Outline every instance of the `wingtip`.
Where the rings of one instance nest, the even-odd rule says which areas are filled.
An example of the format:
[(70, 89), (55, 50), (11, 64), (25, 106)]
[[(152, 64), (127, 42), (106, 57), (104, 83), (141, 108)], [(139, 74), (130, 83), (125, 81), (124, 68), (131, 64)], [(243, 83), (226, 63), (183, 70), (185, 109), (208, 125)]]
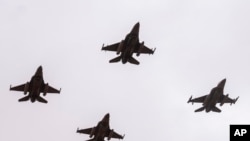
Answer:
[(79, 127), (77, 127), (76, 133), (78, 133), (79, 129)]
[(192, 94), (191, 96), (187, 102), (187, 103), (191, 102), (192, 98)]
[(235, 103), (236, 103), (239, 98), (239, 95), (235, 100), (234, 104)]
[(103, 42), (101, 50), (103, 50), (104, 46), (104, 44)]

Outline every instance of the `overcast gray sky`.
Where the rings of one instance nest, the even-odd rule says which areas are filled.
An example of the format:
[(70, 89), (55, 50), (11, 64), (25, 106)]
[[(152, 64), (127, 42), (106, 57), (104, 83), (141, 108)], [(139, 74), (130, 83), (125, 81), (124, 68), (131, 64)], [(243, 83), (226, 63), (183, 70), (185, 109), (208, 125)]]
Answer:
[[(250, 103), (250, 69), (249, 65), (250, 55), (250, 17), (250, 2), (246, 0), (212, 0), (208, 1), (194, 0), (91, 0), (0, 0), (0, 64), (1, 68), (0, 79), (0, 141), (51, 141), (55, 140), (66, 141), (81, 141), (89, 139), (88, 135), (75, 134), (77, 127), (84, 128), (93, 127), (106, 113), (110, 112), (110, 127), (120, 134), (126, 134), (124, 141), (150, 141), (154, 140), (161, 141), (178, 141), (182, 140), (193, 141), (229, 140), (229, 124), (249, 124), (250, 115), (249, 111)], [(140, 66), (119, 63), (109, 64), (108, 61), (117, 55), (113, 52), (105, 52), (101, 51), (102, 44), (111, 44), (122, 40), (136, 22), (140, 22), (140, 40), (145, 41), (145, 45), (151, 48), (157, 48), (154, 55), (142, 55), (137, 58), (140, 62)], [(39, 65), (43, 65), (44, 78), (52, 87), (63, 89), (60, 95), (47, 95), (48, 104), (25, 102), (19, 104), (18, 99), (24, 96), (22, 92), (9, 91), (9, 84), (18, 85), (29, 81)], [(198, 97), (206, 94), (224, 78), (228, 78), (224, 91), (232, 98), (240, 97), (236, 104), (231, 106), (225, 104), (221, 109), (222, 113), (194, 113), (195, 109), (200, 108), (202, 104), (186, 104), (189, 96)]]

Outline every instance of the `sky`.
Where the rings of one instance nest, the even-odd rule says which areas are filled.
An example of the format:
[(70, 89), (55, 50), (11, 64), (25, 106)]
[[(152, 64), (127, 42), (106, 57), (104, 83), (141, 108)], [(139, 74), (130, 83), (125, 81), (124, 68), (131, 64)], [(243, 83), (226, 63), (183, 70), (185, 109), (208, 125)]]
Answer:
[[(88, 135), (76, 134), (76, 129), (94, 127), (103, 117), (106, 113), (110, 113), (110, 127), (120, 134), (125, 134), (124, 141), (150, 141), (154, 140), (161, 141), (169, 140), (174, 141), (184, 140), (193, 141), (229, 140), (229, 124), (250, 124), (249, 102), (250, 98), (250, 69), (249, 65), (250, 55), (250, 18), (250, 2), (246, 0), (212, 0), (208, 1), (200, 0), (105, 0), (21, 0), (0, 0), (0, 63), (1, 69), (0, 78), (0, 141), (51, 141), (55, 140), (66, 141), (81, 141), (89, 139)], [(139, 61), (140, 65), (116, 63), (110, 65), (109, 60), (117, 56), (114, 52), (101, 51), (102, 44), (107, 45), (122, 41), (136, 22), (140, 22), (140, 41), (144, 41), (146, 46), (157, 49), (153, 55), (141, 55), (135, 58)], [(62, 88), (61, 94), (47, 94), (48, 104), (27, 102), (19, 103), (18, 99), (24, 96), (22, 92), (9, 91), (9, 85), (14, 86), (25, 83), (30, 80), (39, 65), (43, 65), (44, 80), (57, 89)], [(197, 97), (205, 95), (224, 78), (228, 79), (224, 91), (231, 98), (240, 97), (235, 105), (226, 104), (221, 107), (222, 113), (206, 112), (195, 113), (194, 110), (200, 108), (202, 104), (193, 104), (187, 103), (190, 96)]]

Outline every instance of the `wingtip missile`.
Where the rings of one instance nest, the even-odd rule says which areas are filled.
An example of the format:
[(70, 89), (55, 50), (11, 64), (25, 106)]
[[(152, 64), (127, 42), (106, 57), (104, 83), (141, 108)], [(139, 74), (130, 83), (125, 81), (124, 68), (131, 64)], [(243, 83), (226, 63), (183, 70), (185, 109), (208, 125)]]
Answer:
[(155, 47), (153, 50), (153, 54), (152, 52), (153, 55), (156, 49)]
[[(192, 98), (192, 96), (191, 96), (188, 101), (187, 103), (191, 102)], [(192, 103), (193, 105), (193, 102)]]
[(151, 54), (149, 53), (150, 56), (152, 54), (153, 55), (156, 49), (157, 48), (151, 48), (152, 52)]
[(239, 97), (238, 95), (238, 97), (234, 99), (232, 103), (230, 103), (230, 105), (235, 104), (237, 101)]
[(234, 103), (236, 103), (239, 97), (239, 95), (234, 101)]
[(103, 50), (104, 46), (104, 44), (103, 42), (101, 50)]
[(76, 133), (78, 133), (79, 129), (79, 128), (78, 126)]

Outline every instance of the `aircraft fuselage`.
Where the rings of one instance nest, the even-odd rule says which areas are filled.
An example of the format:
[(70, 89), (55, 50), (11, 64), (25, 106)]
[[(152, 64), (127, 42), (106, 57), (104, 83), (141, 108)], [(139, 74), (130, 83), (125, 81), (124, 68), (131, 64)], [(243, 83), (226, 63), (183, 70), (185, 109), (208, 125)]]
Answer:
[(128, 58), (132, 57), (134, 51), (139, 42), (138, 37), (139, 36), (135, 35), (128, 34), (125, 39), (124, 50), (121, 55), (122, 55), (122, 63), (125, 64), (128, 60)]
[(212, 92), (208, 95), (203, 104), (204, 107), (207, 107), (205, 108), (206, 112), (212, 111), (211, 110), (214, 106), (215, 108), (215, 106), (218, 102), (220, 98), (223, 94), (223, 93), (216, 90), (216, 88), (214, 88), (210, 91)]
[(42, 68), (40, 67), (39, 67), (36, 72), (35, 74), (31, 79), (29, 89), (29, 94), (31, 102), (35, 102), (37, 98), (40, 94), (42, 85), (44, 84), (43, 76), (42, 72)]
[(125, 37), (123, 50), (121, 55), (122, 57), (122, 63), (124, 64), (129, 60), (127, 59), (131, 58), (135, 49), (139, 44), (139, 32), (140, 24), (138, 23), (136, 23), (129, 34)]
[(95, 137), (97, 140), (104, 140), (106, 133), (107, 130), (108, 132), (109, 128), (108, 126), (104, 126), (100, 123), (97, 128), (97, 131)]
[(210, 93), (206, 98), (204, 102), (203, 103), (204, 108), (205, 106), (205, 111), (207, 112), (211, 111), (212, 108), (216, 106), (216, 105), (219, 101), (220, 99), (223, 95), (224, 91), (224, 86), (226, 81), (225, 79), (221, 81), (217, 86), (218, 87), (213, 88)]
[(109, 114), (106, 114), (102, 120), (98, 123), (96, 127), (97, 129), (95, 133), (95, 137), (94, 138), (98, 141), (103, 141), (106, 135), (107, 131), (108, 131), (110, 130), (109, 125)]

